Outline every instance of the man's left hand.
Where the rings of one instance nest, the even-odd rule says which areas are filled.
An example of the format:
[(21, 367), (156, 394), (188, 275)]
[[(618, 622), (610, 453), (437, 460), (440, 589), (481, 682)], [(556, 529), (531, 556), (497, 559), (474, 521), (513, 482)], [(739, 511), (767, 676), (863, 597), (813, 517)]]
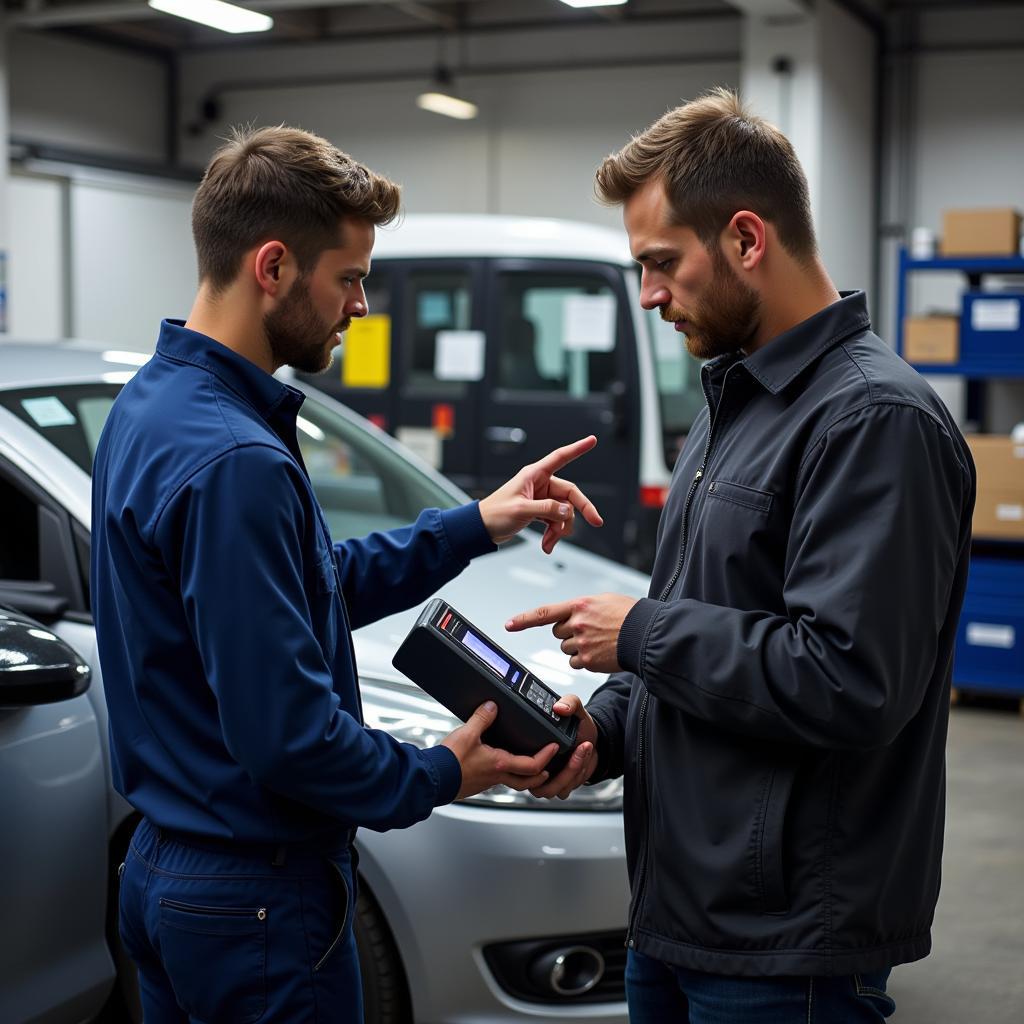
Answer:
[(512, 632), (553, 623), (552, 633), (561, 643), (561, 650), (570, 656), (570, 666), (575, 669), (586, 669), (596, 673), (621, 671), (617, 658), (617, 642), (623, 621), (638, 599), (623, 595), (608, 593), (577, 598), (557, 604), (544, 606), (516, 615), (505, 624), (505, 629)]
[(597, 444), (597, 438), (593, 435), (557, 449), (538, 461), (524, 467), (511, 480), (480, 501), (479, 508), (485, 527), (496, 545), (507, 541), (536, 519), (548, 523), (540, 546), (549, 555), (558, 541), (572, 534), (575, 512), (577, 508), (588, 523), (595, 527), (603, 525), (603, 520), (594, 505), (575, 484), (553, 475), (570, 462), (589, 451)]

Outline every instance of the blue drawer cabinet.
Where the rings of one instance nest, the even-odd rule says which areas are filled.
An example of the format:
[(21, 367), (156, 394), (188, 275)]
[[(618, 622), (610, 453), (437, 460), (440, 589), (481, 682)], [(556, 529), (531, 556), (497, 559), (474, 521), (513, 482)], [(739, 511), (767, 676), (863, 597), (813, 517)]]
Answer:
[(1024, 697), (1024, 560), (980, 558), (972, 559), (964, 603), (959, 624), (952, 685), (965, 690), (978, 690)]
[(960, 364), (976, 374), (1017, 375), (1024, 373), (1024, 295), (1017, 293), (983, 292), (966, 292), (962, 298), (962, 311), (960, 327)]

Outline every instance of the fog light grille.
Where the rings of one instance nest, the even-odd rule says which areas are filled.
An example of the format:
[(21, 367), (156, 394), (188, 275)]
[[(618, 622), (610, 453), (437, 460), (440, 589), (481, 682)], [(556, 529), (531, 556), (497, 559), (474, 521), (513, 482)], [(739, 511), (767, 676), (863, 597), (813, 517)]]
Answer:
[[(583, 1004), (620, 1002), (625, 1000), (624, 976), (626, 959), (625, 930), (609, 932), (569, 935), (560, 937), (492, 944), (483, 950), (486, 963), (501, 987), (512, 997), (532, 1003), (561, 1004)], [(566, 988), (566, 974), (559, 966), (570, 964), (576, 972), (594, 971), (596, 981), (587, 988), (584, 977), (577, 975), (573, 980), (572, 993), (558, 990)]]

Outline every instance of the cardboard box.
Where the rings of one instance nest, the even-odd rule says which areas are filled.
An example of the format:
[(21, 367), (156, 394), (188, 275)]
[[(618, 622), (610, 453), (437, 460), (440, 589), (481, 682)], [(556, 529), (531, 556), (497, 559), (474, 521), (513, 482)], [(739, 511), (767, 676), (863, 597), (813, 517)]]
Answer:
[(1021, 213), (1014, 208), (952, 210), (944, 211), (941, 250), (943, 256), (1019, 256), (1021, 225)]
[(956, 315), (908, 317), (904, 319), (903, 356), (910, 364), (955, 364), (959, 358), (959, 339), (960, 317)]
[(1010, 437), (999, 435), (967, 435), (966, 439), (972, 452), (977, 472), (977, 498), (973, 521), (973, 530), (975, 538), (1024, 539), (1024, 444), (1014, 444)]

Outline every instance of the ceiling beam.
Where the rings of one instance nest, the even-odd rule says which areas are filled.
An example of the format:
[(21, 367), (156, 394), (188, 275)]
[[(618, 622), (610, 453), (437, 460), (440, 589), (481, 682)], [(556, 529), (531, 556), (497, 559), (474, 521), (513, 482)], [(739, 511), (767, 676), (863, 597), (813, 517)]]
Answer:
[(810, 0), (725, 0), (746, 15), (769, 18), (803, 16), (810, 13)]
[[(16, 28), (51, 28), (119, 21), (125, 21), (167, 16), (149, 7), (144, 0), (100, 0), (93, 3), (72, 3), (53, 6), (41, 5), (36, 8), (7, 12), (6, 26)], [(432, 9), (428, 4), (414, 0), (244, 0), (244, 7), (262, 13), (330, 7), (361, 6), (390, 6), (438, 24), (445, 24), (448, 18), (443, 12)]]

